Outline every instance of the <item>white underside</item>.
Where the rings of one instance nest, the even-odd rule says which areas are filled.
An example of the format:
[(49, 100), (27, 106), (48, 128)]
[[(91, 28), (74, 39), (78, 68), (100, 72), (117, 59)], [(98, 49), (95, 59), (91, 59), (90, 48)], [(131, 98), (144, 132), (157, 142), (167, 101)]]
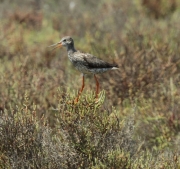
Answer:
[(120, 68), (114, 67), (113, 66), (112, 70), (115, 70)]
[(119, 69), (117, 67), (109, 68), (102, 68), (88, 69), (80, 67), (76, 67), (79, 71), (85, 74), (98, 74), (103, 73), (109, 70), (114, 70)]

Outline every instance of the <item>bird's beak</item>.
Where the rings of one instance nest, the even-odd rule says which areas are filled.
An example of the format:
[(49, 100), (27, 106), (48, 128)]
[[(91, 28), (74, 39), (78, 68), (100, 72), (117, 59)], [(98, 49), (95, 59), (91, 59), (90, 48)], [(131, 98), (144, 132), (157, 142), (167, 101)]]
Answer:
[(54, 49), (58, 48), (62, 47), (62, 43), (60, 42), (57, 43), (49, 46), (47, 47), (55, 47), (51, 50), (56, 50)]

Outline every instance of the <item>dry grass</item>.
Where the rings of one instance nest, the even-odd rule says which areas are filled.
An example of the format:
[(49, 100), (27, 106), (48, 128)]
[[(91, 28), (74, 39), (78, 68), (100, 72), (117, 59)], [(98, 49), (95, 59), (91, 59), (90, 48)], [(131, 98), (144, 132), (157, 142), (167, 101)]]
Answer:
[[(146, 1), (137, 0), (133, 2), (121, 1), (122, 2), (101, 0), (98, 4), (88, 1), (78, 0), (73, 2), (64, 0), (60, 2), (50, 1), (31, 1), (23, 2), (19, 0), (10, 6), (8, 1), (1, 2), (0, 47), (0, 140), (0, 168), (87, 168), (101, 169), (112, 168), (125, 168), (129, 169), (144, 168), (180, 168), (180, 154), (180, 117), (179, 113), (180, 91), (179, 87), (180, 59), (179, 37), (180, 32), (178, 19), (180, 10), (178, 1), (168, 1), (172, 4), (168, 8), (162, 1), (151, 4)], [(78, 104), (72, 104), (81, 82), (79, 74), (71, 65), (67, 58), (65, 48), (57, 52), (52, 52), (46, 47), (56, 42), (64, 35), (73, 35), (77, 48), (95, 55), (107, 61), (119, 63), (119, 70), (106, 73), (98, 76), (101, 86), (99, 104), (94, 101), (95, 84), (92, 77), (87, 76), (85, 89)], [(146, 16), (147, 9), (152, 17)], [(18, 7), (16, 3), (21, 3)]]

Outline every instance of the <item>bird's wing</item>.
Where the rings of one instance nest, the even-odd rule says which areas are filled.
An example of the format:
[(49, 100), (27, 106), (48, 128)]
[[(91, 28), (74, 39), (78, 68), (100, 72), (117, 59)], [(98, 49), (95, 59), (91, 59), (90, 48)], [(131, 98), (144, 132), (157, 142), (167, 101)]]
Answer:
[(111, 64), (100, 59), (99, 59), (92, 55), (88, 53), (84, 53), (78, 52), (76, 53), (76, 57), (80, 59), (81, 62), (90, 69), (97, 68), (109, 68), (118, 67), (117, 64)]

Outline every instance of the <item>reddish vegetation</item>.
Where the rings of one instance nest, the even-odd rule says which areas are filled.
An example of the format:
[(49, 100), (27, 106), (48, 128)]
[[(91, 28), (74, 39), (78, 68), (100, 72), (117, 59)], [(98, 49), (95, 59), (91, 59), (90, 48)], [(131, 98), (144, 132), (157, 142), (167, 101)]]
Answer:
[(15, 21), (19, 23), (20, 24), (26, 24), (24, 25), (28, 28), (37, 29), (41, 29), (42, 26), (43, 14), (42, 12), (34, 10), (28, 11), (27, 10), (25, 11), (19, 9), (13, 12), (14, 13), (9, 14), (9, 22), (13, 22)]
[(152, 16), (157, 19), (160, 18), (167, 16), (176, 10), (177, 5), (176, 0), (165, 0), (167, 1), (159, 0), (142, 0), (142, 5), (148, 9), (148, 14)]

